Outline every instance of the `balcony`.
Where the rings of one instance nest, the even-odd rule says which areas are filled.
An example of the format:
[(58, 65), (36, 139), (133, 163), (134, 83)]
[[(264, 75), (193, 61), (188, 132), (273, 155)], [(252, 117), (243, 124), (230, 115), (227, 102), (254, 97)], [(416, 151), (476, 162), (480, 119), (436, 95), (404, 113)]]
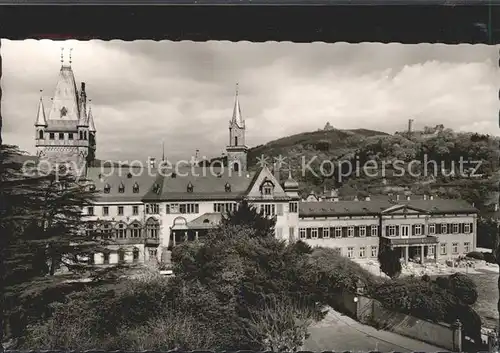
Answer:
[(400, 237), (396, 238), (388, 237), (384, 237), (384, 239), (392, 245), (394, 246), (415, 245), (427, 245), (436, 244), (439, 242), (436, 236), (427, 236), (425, 237), (414, 237), (402, 238)]
[(160, 239), (158, 238), (145, 238), (144, 240), (144, 244), (147, 246), (159, 246), (160, 244)]

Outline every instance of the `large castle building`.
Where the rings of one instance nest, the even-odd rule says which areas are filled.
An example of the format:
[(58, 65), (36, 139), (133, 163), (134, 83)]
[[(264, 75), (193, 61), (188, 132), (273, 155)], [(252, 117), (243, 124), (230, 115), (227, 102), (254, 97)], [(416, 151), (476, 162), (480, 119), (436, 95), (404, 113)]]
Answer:
[(111, 264), (121, 262), (169, 261), (170, 250), (182, 242), (203, 240), (209, 230), (218, 225), (224, 213), (235, 209), (245, 199), (265, 215), (276, 218), (275, 237), (291, 242), (299, 239), (311, 245), (335, 248), (343, 255), (356, 260), (377, 259), (380, 240), (400, 250), (401, 258), (407, 261), (413, 258), (419, 261), (436, 261), (453, 259), (476, 249), (477, 210), (461, 200), (446, 200), (429, 197), (400, 199), (382, 196), (358, 200), (340, 200), (337, 196), (324, 201), (301, 201), (298, 182), (294, 180), (290, 170), (280, 178), (279, 168), (272, 169), (264, 166), (255, 170), (248, 170), (245, 120), (243, 119), (237, 89), (232, 116), (229, 122), (229, 142), (226, 147), (227, 165), (218, 167), (194, 166), (168, 171), (153, 162), (144, 169), (133, 167), (96, 167), (92, 165), (96, 149), (96, 129), (83, 82), (78, 92), (72, 66), (62, 64), (50, 109), (47, 115), (41, 98), (35, 123), (36, 143), (39, 159), (51, 163), (68, 163), (84, 173), (94, 189), (98, 191), (98, 197), (92, 206), (83, 209), (89, 228), (97, 225), (104, 236), (113, 240), (104, 252), (94, 254), (90, 261), (99, 264)]

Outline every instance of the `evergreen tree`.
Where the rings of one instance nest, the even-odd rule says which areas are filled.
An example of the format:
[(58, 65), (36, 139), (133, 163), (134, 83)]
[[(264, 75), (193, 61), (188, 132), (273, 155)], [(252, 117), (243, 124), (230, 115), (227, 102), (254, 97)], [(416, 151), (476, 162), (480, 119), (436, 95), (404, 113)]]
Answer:
[(276, 221), (276, 216), (272, 217), (266, 217), (261, 209), (259, 213), (256, 208), (244, 200), (239, 204), (237, 209), (232, 212), (230, 212), (222, 218), (221, 226), (226, 226), (230, 225), (239, 226), (244, 226), (255, 230), (255, 237), (261, 237), (274, 236), (274, 233)]
[(393, 279), (398, 277), (401, 274), (402, 268), (399, 257), (398, 252), (386, 245), (381, 244), (380, 249), (378, 256), (378, 259), (380, 266), (381, 271), (391, 278)]

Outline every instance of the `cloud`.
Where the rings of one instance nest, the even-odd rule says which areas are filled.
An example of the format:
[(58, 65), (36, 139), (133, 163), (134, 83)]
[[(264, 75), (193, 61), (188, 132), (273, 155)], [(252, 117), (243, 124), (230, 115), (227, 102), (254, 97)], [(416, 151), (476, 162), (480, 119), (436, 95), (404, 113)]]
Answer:
[(496, 67), (497, 55), (495, 48), (483, 45), (430, 45), (320, 43), (302, 44), (287, 43), (213, 42), (201, 43), (185, 42), (121, 41), (55, 42), (46, 40), (12, 41), (2, 40), (3, 73), (2, 82), (3, 93), (2, 112), (4, 119), (3, 137), (6, 143), (18, 144), (24, 150), (34, 153), (34, 123), (41, 88), (47, 110), (60, 66), (60, 47), (73, 48), (73, 67), (77, 81), (86, 81), (98, 132), (97, 156), (102, 159), (130, 160), (161, 156), (161, 145), (164, 140), (167, 155), (172, 159), (189, 158), (198, 148), (201, 155), (218, 156), (227, 144), (228, 124), (233, 108), (235, 83), (239, 81), (242, 112), (247, 122), (247, 143), (252, 146), (291, 134), (315, 130), (322, 127), (328, 121), (336, 128), (366, 128), (388, 132), (404, 129), (409, 118), (413, 118), (415, 128), (441, 123), (456, 130), (498, 134), (498, 84), (500, 76)]

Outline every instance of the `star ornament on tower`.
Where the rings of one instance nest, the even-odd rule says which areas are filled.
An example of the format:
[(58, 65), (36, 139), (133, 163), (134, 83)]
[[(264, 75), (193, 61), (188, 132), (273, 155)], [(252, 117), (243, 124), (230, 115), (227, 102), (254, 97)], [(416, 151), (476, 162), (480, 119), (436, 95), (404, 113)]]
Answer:
[(269, 158), (263, 154), (261, 156), (256, 158), (257, 160), (257, 165), (262, 168), (268, 166), (269, 162), (268, 163)]

